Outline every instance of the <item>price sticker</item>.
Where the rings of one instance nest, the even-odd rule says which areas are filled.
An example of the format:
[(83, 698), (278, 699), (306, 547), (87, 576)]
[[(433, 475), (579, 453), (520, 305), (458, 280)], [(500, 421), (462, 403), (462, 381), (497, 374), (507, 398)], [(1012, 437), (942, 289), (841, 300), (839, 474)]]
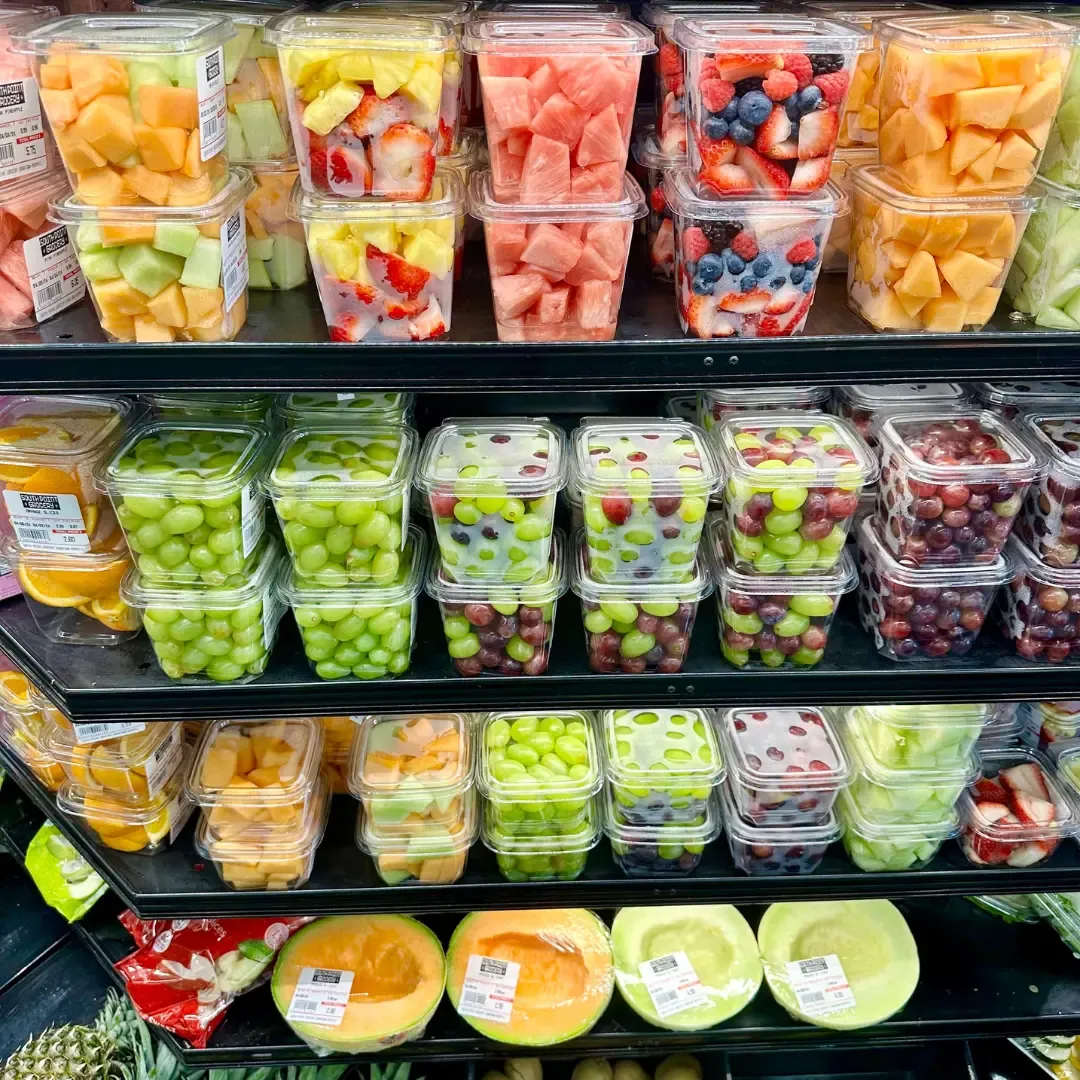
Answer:
[(286, 1020), (320, 1024), (332, 1027), (340, 1026), (343, 1021), (354, 977), (353, 971), (305, 967), (302, 970), (286, 1015)]
[(224, 54), (223, 47), (219, 48), (196, 58), (196, 84), (200, 137), (200, 157), (204, 163), (218, 155), (225, 148), (227, 135), (227, 109)]
[(809, 1016), (819, 1017), (852, 1008), (855, 1004), (855, 997), (841, 963), (836, 953), (823, 956), (788, 962), (786, 967), (791, 987), (796, 996), (800, 1011)]
[(640, 973), (658, 1015), (663, 1018), (708, 1005), (710, 1000), (685, 952), (676, 952), (639, 963)]
[(23, 250), (29, 278), (37, 322), (44, 321), (82, 299), (85, 294), (86, 284), (74, 249), (71, 244), (66, 226), (61, 226), (24, 241)]
[(243, 557), (246, 559), (255, 549), (265, 530), (265, 504), (257, 482), (254, 478), (241, 492), (241, 521)]
[(75, 735), (75, 742), (79, 745), (91, 745), (133, 734), (137, 734), (145, 731), (145, 724), (141, 722), (127, 722), (118, 724), (102, 723), (73, 723), (72, 727)]
[(20, 547), (30, 551), (72, 553), (87, 553), (90, 549), (90, 542), (78, 497), (70, 494), (42, 494), (5, 489), (3, 495), (10, 522), (15, 531)]
[(31, 78), (0, 82), (0, 182), (47, 171), (48, 167), (45, 130), (36, 82)]
[(508, 1025), (511, 1018), (516, 989), (520, 974), (520, 963), (472, 954), (469, 958), (457, 1010), (458, 1014)]

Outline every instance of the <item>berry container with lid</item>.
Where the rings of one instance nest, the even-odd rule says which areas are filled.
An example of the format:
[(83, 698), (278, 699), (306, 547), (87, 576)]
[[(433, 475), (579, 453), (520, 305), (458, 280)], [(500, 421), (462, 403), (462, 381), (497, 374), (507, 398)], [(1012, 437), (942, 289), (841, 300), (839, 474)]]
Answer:
[(999, 619), (1003, 635), (1011, 641), (1017, 654), (1031, 661), (1055, 664), (1080, 660), (1080, 566), (1059, 567), (1046, 564), (1016, 535), (1008, 541), (1007, 555), (1011, 562), (1011, 577), (999, 597)]
[(344, 425), (391, 424), (410, 425), (415, 407), (415, 395), (409, 392), (355, 390), (340, 392), (297, 392), (276, 395), (273, 407), (273, 414), (278, 423), (287, 428), (321, 425), (336, 427)]
[(1076, 405), (1080, 409), (1080, 380), (1036, 380), (1023, 380), (987, 382), (975, 382), (972, 386), (974, 397), (981, 407), (994, 412), (1008, 420), (1012, 420), (1024, 412), (1053, 409)]
[(882, 471), (876, 508), (882, 542), (897, 559), (912, 567), (935, 566), (953, 567), (992, 564), (1004, 549), (1030, 486), (1047, 472), (1047, 454), (1020, 430), (987, 411), (963, 412), (957, 409), (929, 408), (881, 416), (874, 429), (881, 448)]
[(972, 704), (859, 705), (846, 710), (847, 724), (858, 724), (861, 735), (871, 755), (884, 768), (900, 770), (933, 770), (967, 766), (976, 743), (993, 714), (993, 705)]
[(512, 882), (574, 880), (584, 871), (589, 852), (599, 843), (602, 834), (600, 824), (601, 811), (595, 798), (589, 800), (583, 822), (566, 833), (551, 831), (538, 834), (509, 832), (496, 822), (492, 803), (485, 803), (480, 839), (495, 855), (500, 872), (505, 879)]
[(823, 412), (830, 401), (831, 390), (826, 386), (807, 385), (803, 386), (731, 387), (697, 392), (694, 415), (699, 426), (708, 432), (734, 414), (802, 411)]
[(663, 182), (666, 171), (686, 164), (685, 153), (663, 153), (655, 128), (649, 125), (636, 131), (632, 148), (634, 160), (640, 171), (637, 175), (641, 180), (649, 208), (645, 232), (651, 270), (654, 277), (669, 281), (675, 276), (675, 237), (673, 220), (663, 189)]
[(910, 822), (878, 823), (865, 816), (852, 790), (842, 792), (837, 804), (837, 814), (842, 832), (842, 841), (849, 858), (861, 870), (874, 873), (916, 870), (928, 865), (937, 855), (945, 841), (959, 833), (960, 820), (956, 810), (950, 808), (942, 820), (934, 822)]
[(851, 170), (856, 167), (877, 164), (877, 152), (875, 147), (837, 147), (830, 171), (830, 182), (842, 192), (847, 201), (836, 213), (822, 256), (822, 271), (827, 272), (846, 272), (850, 253), (852, 225), (851, 209), (853, 197)]
[(954, 382), (901, 382), (897, 383), (868, 383), (844, 385), (836, 388), (833, 411), (853, 424), (870, 446), (877, 446), (876, 439), (872, 429), (879, 417), (899, 410), (933, 408), (940, 404), (950, 407), (964, 405), (969, 397), (964, 385)]
[(1070, 567), (1080, 563), (1080, 408), (1063, 408), (1026, 414), (1018, 423), (1049, 459), (1049, 469), (1029, 488), (1015, 528), (1017, 536), (1043, 561), (1053, 566)]

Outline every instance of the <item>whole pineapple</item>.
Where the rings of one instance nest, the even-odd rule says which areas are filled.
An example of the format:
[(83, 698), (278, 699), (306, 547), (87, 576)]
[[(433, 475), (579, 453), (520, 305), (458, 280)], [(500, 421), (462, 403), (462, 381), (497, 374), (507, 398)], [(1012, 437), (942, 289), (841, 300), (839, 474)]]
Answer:
[(80, 1025), (67, 1025), (59, 1028), (50, 1028), (31, 1039), (0, 1067), (0, 1080), (114, 1080), (121, 1075), (115, 1068), (114, 1057), (117, 1048), (111, 1036), (103, 1031)]

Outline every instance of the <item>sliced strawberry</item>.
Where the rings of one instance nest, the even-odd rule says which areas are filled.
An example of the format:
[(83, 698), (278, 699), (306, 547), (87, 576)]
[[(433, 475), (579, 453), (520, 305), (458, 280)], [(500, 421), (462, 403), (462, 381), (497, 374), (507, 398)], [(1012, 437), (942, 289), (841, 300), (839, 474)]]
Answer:
[[(754, 149), (768, 157), (774, 157), (773, 151), (789, 140), (792, 130), (792, 122), (783, 106), (774, 106), (772, 111), (758, 129), (754, 143)], [(786, 151), (783, 156), (787, 156)]]
[(696, 262), (711, 250), (710, 244), (703, 230), (698, 226), (688, 226), (682, 232), (682, 245), (683, 253), (685, 261)]
[(1009, 845), (1010, 849), (1005, 862), (1012, 867), (1030, 867), (1044, 860), (1054, 849), (1055, 843), (1048, 852), (1045, 843), (1029, 841), (1024, 843)]
[(445, 122), (440, 115), (439, 122), (439, 132), (437, 156), (448, 156), (452, 154), (453, 149), (454, 135), (453, 128)]
[(780, 288), (771, 298), (765, 309), (766, 314), (773, 315), (783, 314), (791, 310), (804, 296), (800, 289), (788, 285)]
[(973, 793), (976, 803), (985, 800), (1004, 802), (1007, 798), (1005, 790), (997, 781), (991, 778), (981, 777), (973, 787)]
[(728, 320), (718, 316), (716, 299), (713, 295), (705, 296), (692, 294), (685, 315), (687, 323), (698, 337), (704, 339), (732, 336), (735, 332), (735, 326)]
[(379, 294), (373, 286), (355, 282), (352, 283), (353, 295), (364, 304), (369, 305), (375, 302)]
[(769, 71), (784, 66), (780, 55), (759, 53), (760, 54), (720, 54), (715, 57), (716, 71), (722, 79), (734, 83), (746, 78), (765, 76)]
[(810, 192), (819, 189), (828, 182), (830, 171), (830, 161), (828, 157), (823, 157), (811, 160), (799, 161), (790, 180), (790, 191), (795, 192)]
[(982, 833), (971, 830), (966, 835), (967, 853), (972, 860), (983, 864), (996, 865), (1004, 863), (1008, 858), (1015, 845), (998, 841)]
[[(1056, 809), (1053, 803), (1031, 795), (1026, 792), (1018, 792), (1013, 799), (1016, 814), (1023, 823), (1031, 825), (1044, 825), (1054, 821), (1056, 814)], [(981, 805), (979, 812), (983, 812)]]
[(418, 301), (412, 300), (404, 301), (394, 298), (386, 297), (385, 302), (385, 307), (388, 317), (393, 320), (410, 319), (419, 314), (423, 307)]
[(370, 145), (374, 172), (373, 192), (385, 198), (415, 201), (426, 198), (429, 193), (435, 170), (435, 148), (431, 137), (412, 123), (399, 123), (391, 126), (379, 137), (372, 140)]
[(434, 296), (429, 299), (428, 307), (416, 317), (410, 320), (409, 325), (410, 336), (412, 340), (428, 340), (441, 335), (447, 331), (442, 310), (437, 300)]
[(747, 170), (735, 164), (727, 164), (705, 169), (698, 175), (701, 182), (721, 195), (748, 194), (754, 192), (754, 184)]
[(756, 327), (756, 334), (760, 337), (776, 337), (785, 336), (785, 332), (781, 326), (779, 321), (775, 316), (769, 315), (763, 315), (759, 320)]
[(809, 160), (829, 155), (835, 146), (839, 130), (839, 117), (836, 107), (818, 110), (803, 117), (800, 123), (798, 146), (798, 155), (800, 160)]
[(384, 252), (369, 242), (366, 253), (368, 260), (383, 264), (385, 268), (386, 281), (393, 289), (407, 297), (410, 301), (414, 300), (427, 283), (431, 274), (426, 270), (411, 264), (396, 254)]
[(769, 160), (747, 146), (739, 146), (736, 153), (736, 164), (746, 171), (757, 188), (774, 196), (778, 197), (790, 187), (791, 181), (786, 171), (780, 166)]
[(313, 185), (320, 191), (329, 191), (328, 168), (327, 154), (325, 150), (312, 150), (309, 154), (309, 166)]
[(977, 803), (980, 816), (988, 823), (996, 823), (1001, 821), (1009, 816), (1011, 812), (1008, 806), (999, 802), (988, 802)]
[(1023, 792), (1043, 800), (1052, 801), (1051, 795), (1041, 768), (1033, 762), (1029, 762), (1001, 770), (997, 777), (998, 782), (1011, 792), (1016, 793)]
[(380, 136), (393, 124), (409, 122), (408, 103), (404, 97), (396, 94), (384, 99), (372, 91), (367, 91), (356, 109), (347, 117), (345, 121), (358, 138)]
[(329, 333), (331, 341), (340, 342), (356, 342), (362, 340), (365, 330), (361, 321), (352, 315), (344, 315), (336, 325), (330, 327)]
[(719, 306), (721, 310), (745, 314), (763, 312), (771, 299), (769, 292), (760, 288), (755, 288), (745, 293), (729, 292), (720, 299)]
[(814, 290), (810, 291), (796, 307), (779, 318), (781, 328), (785, 334), (791, 334), (797, 330), (808, 311), (814, 296)]
[(716, 141), (699, 134), (697, 140), (700, 155), (705, 166), (711, 168), (729, 164), (735, 160), (737, 145), (731, 138), (724, 138)]
[(652, 210), (658, 213), (663, 213), (667, 205), (663, 189), (660, 185), (650, 190), (649, 201)]

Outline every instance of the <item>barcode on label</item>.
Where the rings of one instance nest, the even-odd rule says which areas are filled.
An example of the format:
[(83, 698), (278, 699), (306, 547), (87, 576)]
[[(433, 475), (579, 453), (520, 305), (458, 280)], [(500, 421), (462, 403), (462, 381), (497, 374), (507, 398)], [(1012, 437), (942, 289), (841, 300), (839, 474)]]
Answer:
[(24, 541), (35, 541), (46, 542), (50, 540), (51, 536), (50, 530), (29, 528), (23, 526), (19, 531), (20, 538)]
[(804, 1005), (821, 1004), (825, 1002), (825, 994), (822, 992), (804, 992), (801, 996), (801, 1001)]
[(658, 1008), (662, 1006), (673, 1002), (677, 1000), (679, 995), (675, 990), (670, 991), (663, 991), (653, 995), (654, 1002)]
[(14, 148), (8, 144), (0, 143), (0, 163), (13, 161), (15, 158)]
[(292, 1006), (295, 1011), (305, 1012), (306, 1011), (315, 1012), (317, 1009), (318, 1003), (314, 1001), (302, 1000), (295, 1000)]
[(239, 285), (240, 274), (238, 270), (234, 269), (228, 272), (224, 279), (224, 288), (227, 295), (231, 295), (234, 291), (238, 292), (242, 290), (243, 286)]
[(204, 126), (206, 136), (209, 138), (215, 136), (219, 129), (219, 123), (216, 115), (208, 118), (207, 119)]
[[(57, 282), (48, 285), (41, 290), (40, 295), (40, 299), (44, 302), (52, 300), (60, 296), (63, 290), (63, 282)], [(1, 160), (3, 155), (0, 155)]]
[(484, 1006), (488, 1000), (486, 994), (480, 994), (466, 991), (463, 996), (465, 1004), (480, 1006)]

